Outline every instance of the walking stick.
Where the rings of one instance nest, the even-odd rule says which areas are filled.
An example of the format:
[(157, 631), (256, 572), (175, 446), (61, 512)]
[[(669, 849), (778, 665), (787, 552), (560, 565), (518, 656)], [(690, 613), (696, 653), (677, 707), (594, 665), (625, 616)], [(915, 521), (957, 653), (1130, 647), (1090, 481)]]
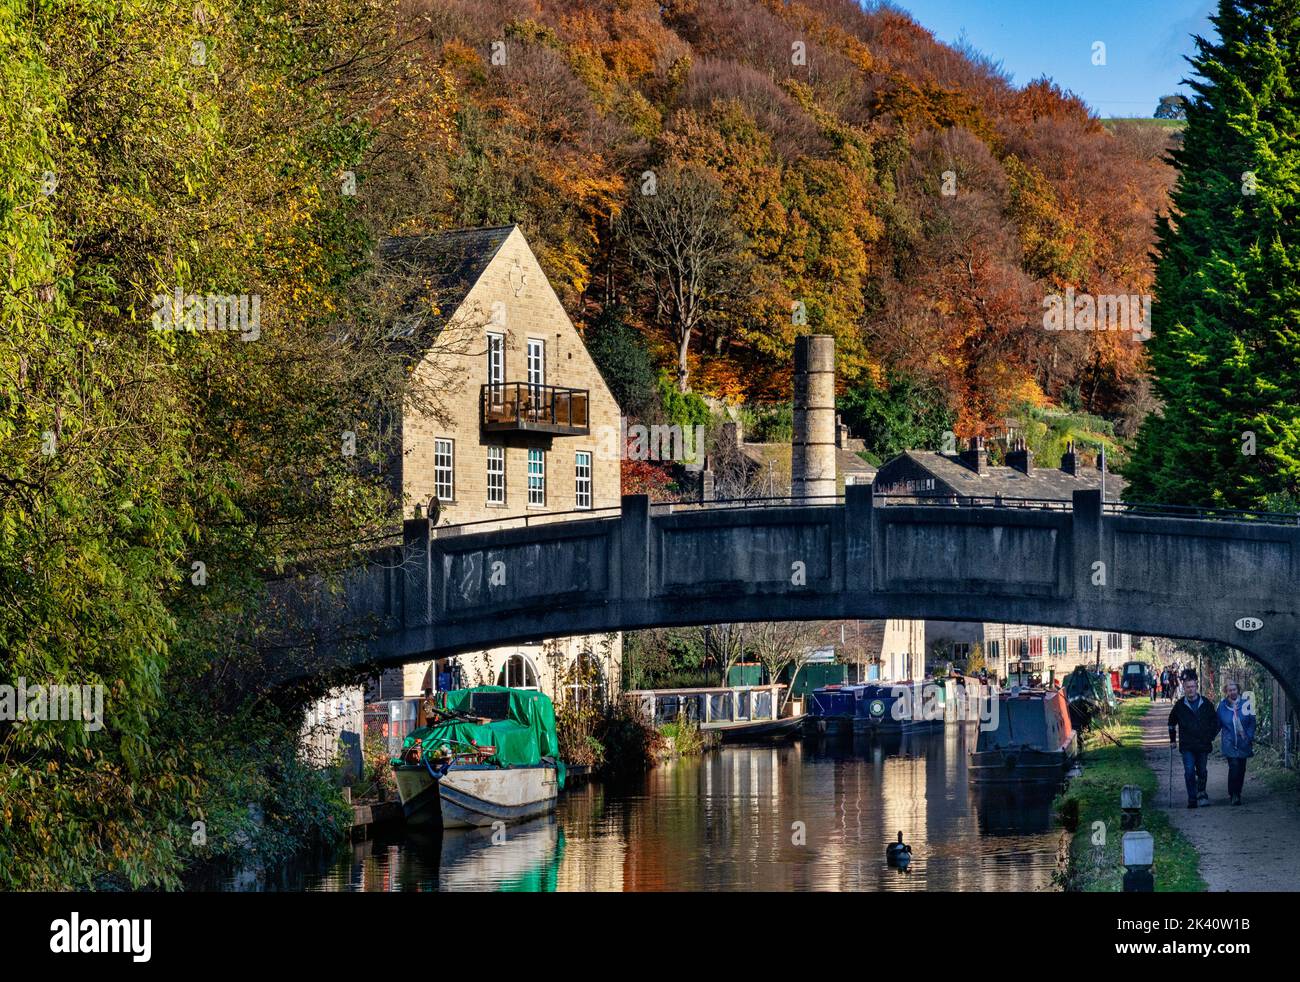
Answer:
[(1172, 782), (1173, 778), (1173, 761), (1175, 744), (1171, 741), (1169, 745), (1169, 765), (1168, 788), (1168, 807), (1172, 810), (1173, 796), (1173, 786)]

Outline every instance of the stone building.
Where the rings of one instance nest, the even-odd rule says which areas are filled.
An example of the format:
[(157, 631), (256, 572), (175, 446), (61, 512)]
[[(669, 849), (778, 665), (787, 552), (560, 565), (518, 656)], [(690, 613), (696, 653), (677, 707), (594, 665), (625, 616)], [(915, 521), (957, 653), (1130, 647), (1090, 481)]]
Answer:
[(991, 672), (1004, 679), (1011, 662), (1033, 662), (1042, 670), (1045, 680), (1054, 669), (1054, 678), (1061, 680), (1079, 665), (1115, 670), (1131, 658), (1134, 648), (1132, 637), (1127, 633), (986, 622), (950, 622), (930, 620), (926, 622), (926, 636), (929, 641), (930, 665), (935, 668), (946, 661), (965, 666), (977, 652)]
[[(559, 522), (620, 505), (620, 458), (608, 448), (617, 446), (621, 411), (518, 226), (514, 225), (387, 239), (379, 251), (386, 265), (433, 299), (432, 309), (403, 328), (425, 350), (414, 371), (411, 397), (401, 417), (400, 487), (405, 517), (427, 514), (441, 526), (475, 522), (484, 530), (511, 525), (520, 518)], [(621, 634), (550, 639), (405, 666), (387, 672), (369, 694), (374, 699), (413, 698), (424, 691), (485, 683), (539, 688), (555, 698), (590, 696), (593, 686), (617, 690), (621, 665)], [(421, 390), (437, 395), (434, 408), (421, 404)]]

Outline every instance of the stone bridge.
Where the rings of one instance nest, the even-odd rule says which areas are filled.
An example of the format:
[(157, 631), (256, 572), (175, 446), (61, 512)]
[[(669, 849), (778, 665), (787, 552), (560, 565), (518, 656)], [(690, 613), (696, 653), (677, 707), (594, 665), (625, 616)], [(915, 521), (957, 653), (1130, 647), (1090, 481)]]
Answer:
[(1006, 622), (1125, 632), (1227, 643), (1260, 661), (1278, 678), (1292, 701), (1299, 703), (1300, 528), (1295, 518), (1152, 514), (1103, 501), (1099, 491), (1075, 491), (1072, 503), (988, 502), (978, 506), (887, 502), (865, 486), (849, 486), (842, 501), (771, 506), (652, 506), (645, 496), (624, 497), (621, 510), (588, 518), (476, 532), (475, 527), (435, 527), (423, 519), (405, 522), (402, 544), (377, 550), (329, 589), (310, 581), (279, 593), (277, 626), (300, 641), (283, 667), (290, 678), (341, 664), (385, 666), (556, 636), (739, 621), (901, 618)]

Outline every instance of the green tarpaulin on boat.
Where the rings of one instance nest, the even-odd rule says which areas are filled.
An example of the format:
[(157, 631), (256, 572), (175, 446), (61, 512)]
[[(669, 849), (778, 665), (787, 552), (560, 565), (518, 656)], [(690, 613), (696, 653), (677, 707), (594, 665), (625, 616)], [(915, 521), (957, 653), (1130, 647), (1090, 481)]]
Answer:
[(452, 752), (465, 752), (466, 747), (496, 747), (496, 752), (487, 762), (504, 767), (537, 765), (547, 756), (556, 762), (558, 786), (563, 788), (566, 768), (560, 759), (553, 703), (542, 692), (494, 686), (481, 686), (438, 693), (439, 703), (445, 708), (476, 716), (504, 716), (483, 724), (459, 721), (451, 721), (413, 731), (403, 742), (403, 752), (419, 737), (427, 752), (435, 752), (445, 743)]

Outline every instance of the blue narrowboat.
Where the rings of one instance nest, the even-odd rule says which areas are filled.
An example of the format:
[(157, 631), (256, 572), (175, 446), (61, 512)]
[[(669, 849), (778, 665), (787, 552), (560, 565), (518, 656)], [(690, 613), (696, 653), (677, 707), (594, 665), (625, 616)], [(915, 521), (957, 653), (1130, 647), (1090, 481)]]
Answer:
[(943, 728), (944, 722), (944, 691), (942, 687), (919, 682), (873, 682), (869, 683), (824, 686), (811, 692), (806, 724), (815, 732), (824, 734), (857, 733), (913, 733)]

